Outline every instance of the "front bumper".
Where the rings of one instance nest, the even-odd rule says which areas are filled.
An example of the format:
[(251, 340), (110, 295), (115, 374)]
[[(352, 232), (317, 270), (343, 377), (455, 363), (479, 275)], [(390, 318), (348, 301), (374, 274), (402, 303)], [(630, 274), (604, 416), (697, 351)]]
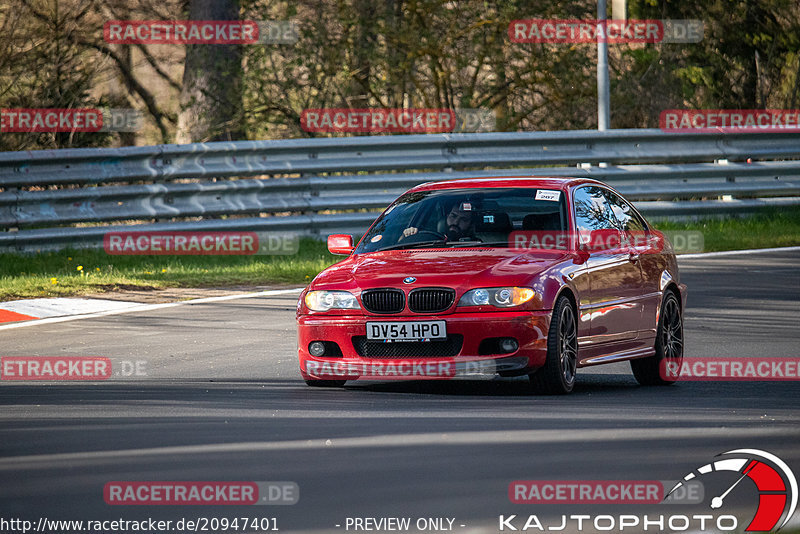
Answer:
[[(301, 373), (305, 379), (335, 380), (442, 379), (464, 376), (491, 375), (496, 373), (511, 374), (523, 374), (542, 366), (546, 359), (547, 337), (551, 315), (551, 311), (521, 312), (498, 311), (475, 313), (457, 313), (446, 315), (382, 316), (305, 314), (298, 318), (298, 352)], [(366, 335), (366, 322), (371, 321), (422, 321), (445, 320), (448, 336), (461, 336), (463, 340), (456, 354), (445, 356), (425, 355), (425, 345), (417, 346), (413, 357), (393, 356), (369, 357), (360, 355), (355, 344)], [(485, 340), (509, 336), (517, 340), (519, 348), (511, 353), (487, 353)], [(342, 355), (313, 357), (307, 350), (312, 341), (335, 342)]]

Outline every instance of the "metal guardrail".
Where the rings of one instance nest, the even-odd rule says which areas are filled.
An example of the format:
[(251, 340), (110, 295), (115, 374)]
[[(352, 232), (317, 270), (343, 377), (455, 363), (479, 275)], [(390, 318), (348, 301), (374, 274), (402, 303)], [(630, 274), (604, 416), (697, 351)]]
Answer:
[(71, 149), (0, 153), (0, 186), (11, 187), (51, 184), (83, 184), (138, 181), (161, 181), (186, 178), (251, 176), (268, 174), (350, 172), (389, 170), (432, 169), (467, 167), (542, 165), (568, 165), (605, 162), (612, 164), (666, 162), (676, 163), (712, 161), (718, 159), (787, 159), (799, 156), (798, 133), (668, 133), (651, 129), (597, 131), (587, 130), (544, 132), (459, 134), (441, 134), (205, 143), (182, 145), (163, 145), (109, 149)]
[[(317, 235), (342, 231), (362, 233), (377, 214), (371, 211), (383, 208), (400, 193), (420, 182), (481, 176), (582, 176), (600, 179), (615, 186), (649, 216), (698, 215), (748, 210), (770, 205), (800, 204), (800, 158), (800, 137), (799, 133), (666, 133), (659, 130), (612, 130), (517, 133), (447, 134), (263, 141), (0, 153), (0, 226), (13, 230), (0, 233), (0, 251), (100, 246), (107, 226), (64, 226), (73, 224), (198, 217), (247, 216), (251, 217), (118, 226), (114, 229), (158, 230), (239, 229), (286, 231)], [(557, 164), (561, 167), (507, 167)]]

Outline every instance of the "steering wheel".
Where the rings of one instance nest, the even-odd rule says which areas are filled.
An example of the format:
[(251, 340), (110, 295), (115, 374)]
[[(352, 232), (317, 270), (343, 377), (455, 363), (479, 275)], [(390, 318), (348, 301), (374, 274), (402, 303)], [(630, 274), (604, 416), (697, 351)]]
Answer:
[[(415, 233), (404, 237), (403, 236), (402, 241), (407, 241), (413, 238), (417, 238), (419, 236), (426, 235), (432, 236), (436, 239), (445, 241), (447, 240), (447, 236), (441, 232), (429, 230), (419, 230)], [(425, 241), (429, 239), (417, 239), (414, 241)]]

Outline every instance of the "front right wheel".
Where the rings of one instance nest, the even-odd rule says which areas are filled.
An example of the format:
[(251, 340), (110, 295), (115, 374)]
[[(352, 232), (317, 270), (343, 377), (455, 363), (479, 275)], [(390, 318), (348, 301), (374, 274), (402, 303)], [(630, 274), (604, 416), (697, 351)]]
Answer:
[(562, 295), (556, 302), (548, 334), (546, 364), (528, 377), (536, 393), (549, 394), (567, 394), (573, 390), (576, 378), (577, 358), (577, 323), (575, 311), (569, 299)]
[(655, 346), (655, 355), (630, 361), (631, 367), (636, 380), (642, 385), (669, 385), (677, 381), (677, 373), (672, 376), (666, 373), (667, 368), (679, 370), (683, 360), (683, 328), (682, 315), (678, 299), (671, 290), (665, 295), (662, 305), (657, 328)]

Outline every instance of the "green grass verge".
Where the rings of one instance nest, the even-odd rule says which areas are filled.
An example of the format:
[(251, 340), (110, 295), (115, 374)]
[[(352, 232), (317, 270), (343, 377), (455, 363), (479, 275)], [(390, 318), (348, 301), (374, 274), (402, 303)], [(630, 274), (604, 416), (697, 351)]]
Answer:
[(669, 222), (653, 223), (659, 230), (682, 231), (701, 231), (704, 237), (704, 252), (795, 246), (800, 245), (800, 205), (781, 209), (769, 209), (747, 217), (733, 217), (722, 219), (710, 219), (693, 222)]
[(220, 287), (244, 285), (250, 286), (280, 283), (304, 285), (320, 271), (341, 258), (328, 253), (325, 242), (311, 239), (302, 239), (298, 254), (286, 256), (154, 256), (111, 256), (100, 250), (69, 250), (31, 255), (0, 254), (0, 301), (24, 298), (48, 297), (87, 294), (119, 289), (151, 289), (173, 287)]
[[(304, 285), (320, 271), (342, 258), (328, 253), (324, 242), (303, 238), (298, 254), (290, 256), (110, 256), (101, 251), (86, 251), (70, 250), (32, 255), (0, 254), (0, 301), (27, 298), (78, 295), (120, 289), (150, 289), (173, 287), (204, 287), (251, 286), (281, 283)], [(663, 222), (654, 225), (662, 230), (704, 232), (705, 251), (715, 251), (800, 245), (800, 206), (778, 210), (768, 210), (752, 216), (682, 223)]]

